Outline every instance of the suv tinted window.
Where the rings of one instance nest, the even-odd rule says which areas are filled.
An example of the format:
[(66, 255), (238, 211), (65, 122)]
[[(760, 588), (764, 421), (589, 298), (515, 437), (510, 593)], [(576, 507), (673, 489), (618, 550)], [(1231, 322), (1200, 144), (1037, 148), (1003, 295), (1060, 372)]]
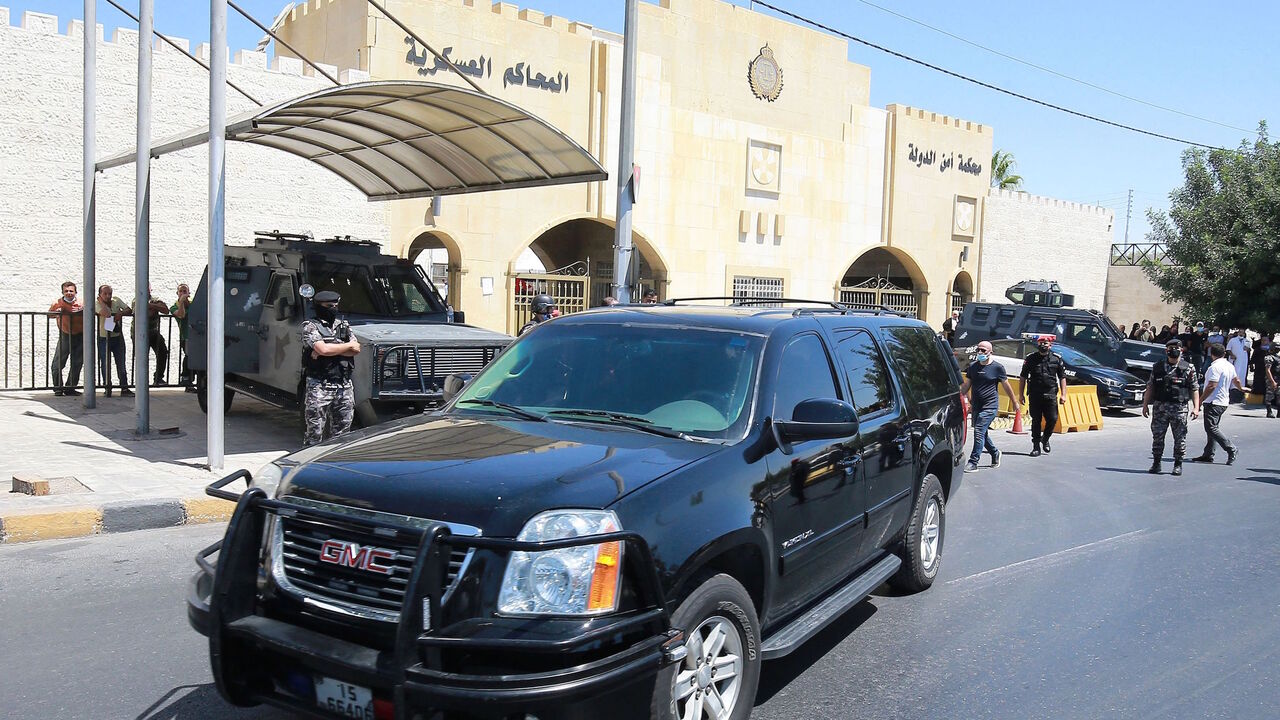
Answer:
[(812, 334), (805, 334), (791, 340), (783, 351), (774, 403), (774, 417), (785, 420), (791, 419), (794, 408), (802, 401), (813, 398), (840, 398), (826, 349), (819, 338)]
[(837, 336), (837, 352), (847, 369), (848, 382), (852, 393), (852, 401), (859, 415), (870, 415), (892, 408), (893, 399), (885, 361), (870, 334), (864, 331), (840, 332)]
[(888, 327), (882, 331), (887, 353), (898, 370), (903, 391), (910, 402), (921, 402), (931, 400), (955, 392), (957, 382), (944, 361), (934, 334), (930, 329), (919, 327)]

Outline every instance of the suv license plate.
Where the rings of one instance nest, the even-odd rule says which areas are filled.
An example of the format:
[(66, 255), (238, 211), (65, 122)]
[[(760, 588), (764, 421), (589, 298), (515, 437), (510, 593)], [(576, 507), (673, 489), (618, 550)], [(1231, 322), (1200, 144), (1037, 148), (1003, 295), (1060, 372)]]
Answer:
[(375, 720), (372, 693), (370, 689), (325, 677), (315, 677), (315, 691), (317, 704), (321, 708), (342, 717), (355, 718), (362, 720)]

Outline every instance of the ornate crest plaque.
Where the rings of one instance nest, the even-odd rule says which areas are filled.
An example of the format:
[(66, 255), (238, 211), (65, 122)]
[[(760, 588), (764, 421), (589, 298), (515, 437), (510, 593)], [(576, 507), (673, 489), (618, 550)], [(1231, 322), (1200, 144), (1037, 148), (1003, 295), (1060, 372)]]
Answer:
[(782, 71), (775, 59), (773, 52), (766, 44), (760, 51), (757, 57), (748, 64), (748, 79), (752, 92), (757, 98), (771, 102), (775, 101), (780, 95), (783, 85)]

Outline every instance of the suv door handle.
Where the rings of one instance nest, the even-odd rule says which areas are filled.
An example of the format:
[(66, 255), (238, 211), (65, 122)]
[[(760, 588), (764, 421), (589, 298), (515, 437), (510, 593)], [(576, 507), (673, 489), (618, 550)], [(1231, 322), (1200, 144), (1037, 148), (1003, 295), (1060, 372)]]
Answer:
[(851, 456), (847, 456), (837, 461), (837, 466), (842, 468), (850, 472), (854, 471), (863, 462), (863, 457), (860, 452)]

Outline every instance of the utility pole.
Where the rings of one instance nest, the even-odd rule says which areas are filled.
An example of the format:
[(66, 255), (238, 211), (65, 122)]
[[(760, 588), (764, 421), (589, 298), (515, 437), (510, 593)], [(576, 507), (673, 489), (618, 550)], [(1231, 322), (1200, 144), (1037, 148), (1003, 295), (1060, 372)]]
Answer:
[[(141, 0), (139, 10), (137, 104), (135, 215), (136, 231), (135, 262), (134, 343), (134, 372), (136, 423), (136, 433), (146, 436), (150, 431), (148, 359), (149, 361), (149, 317), (148, 306), (150, 298), (149, 262), (150, 256), (150, 166), (153, 33), (153, 0)], [(127, 386), (127, 378), (121, 378), (121, 387)]]
[(1128, 196), (1126, 214), (1125, 239), (1125, 245), (1128, 245), (1129, 239), (1129, 227), (1133, 201), (1133, 189), (1128, 189)]
[(614, 296), (622, 305), (631, 302), (631, 278), (630, 265), (633, 261), (632, 226), (632, 208), (635, 196), (633, 156), (634, 152), (635, 69), (637, 48), (637, 0), (626, 0), (625, 13), (620, 122), (618, 187), (615, 233)]
[(224, 240), (225, 226), (225, 148), (227, 52), (227, 0), (210, 0), (210, 89), (209, 93), (208, 264), (206, 342), (207, 457), (209, 470), (222, 469), (224, 462), (224, 426), (225, 274)]

